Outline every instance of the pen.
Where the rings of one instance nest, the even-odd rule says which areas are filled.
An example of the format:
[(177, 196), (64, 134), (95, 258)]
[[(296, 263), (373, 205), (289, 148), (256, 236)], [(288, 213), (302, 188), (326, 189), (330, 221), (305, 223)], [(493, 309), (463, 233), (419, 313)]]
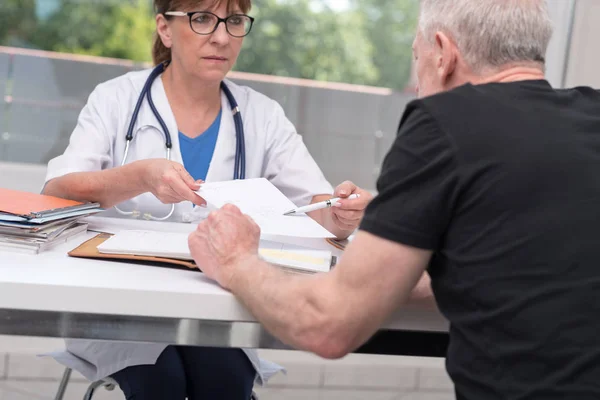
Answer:
[(325, 208), (332, 207), (336, 203), (341, 200), (352, 199), (356, 199), (361, 196), (358, 194), (353, 194), (345, 198), (334, 198), (324, 201), (312, 204), (302, 207), (296, 208), (283, 214), (286, 215), (290, 215), (302, 213), (306, 213), (317, 210)]

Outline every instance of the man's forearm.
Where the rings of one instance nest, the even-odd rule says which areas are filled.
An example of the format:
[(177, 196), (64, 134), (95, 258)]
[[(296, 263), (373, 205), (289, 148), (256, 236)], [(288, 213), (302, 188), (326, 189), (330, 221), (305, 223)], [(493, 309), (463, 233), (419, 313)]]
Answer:
[(246, 263), (244, 269), (238, 272), (232, 282), (230, 289), (236, 296), (262, 324), (267, 330), (287, 344), (298, 349), (314, 351), (331, 321), (329, 308), (335, 307), (334, 301), (326, 301), (327, 291), (318, 282), (317, 277), (299, 276), (286, 272), (257, 258)]
[[(429, 277), (422, 275), (431, 257), (431, 251), (414, 248), (383, 239), (365, 232), (358, 232), (357, 237), (346, 250), (343, 258), (332, 272), (309, 276), (289, 274), (262, 261), (257, 254), (246, 256), (232, 265), (221, 265), (219, 269), (231, 274), (226, 279), (216, 276), (215, 270), (209, 272), (236, 296), (263, 325), (269, 331), (285, 343), (301, 350), (311, 351), (325, 358), (339, 358), (361, 345), (376, 332), (396, 308), (406, 303), (416, 284), (420, 283), (419, 289), (413, 293), (420, 299), (428, 297)], [(204, 228), (200, 238), (206, 238), (209, 234)]]
[[(257, 258), (244, 264), (244, 268), (238, 271), (229, 288), (232, 292), (262, 324), (266, 329), (285, 343), (296, 349), (312, 352), (326, 358), (339, 358), (359, 345), (371, 335), (384, 320), (382, 316), (370, 311), (369, 302), (373, 298), (361, 298), (357, 296), (340, 296), (340, 292), (331, 278), (333, 273), (325, 275), (301, 276), (288, 273)], [(425, 287), (429, 282), (428, 278), (420, 280), (425, 286), (414, 292), (416, 304), (435, 307)], [(380, 297), (402, 297), (392, 293), (384, 293)], [(390, 311), (403, 302), (390, 301), (394, 306)]]
[(44, 194), (79, 201), (99, 202), (102, 208), (108, 208), (146, 192), (142, 179), (144, 166), (143, 162), (137, 161), (121, 167), (100, 171), (71, 173), (54, 179), (47, 183), (44, 189)]

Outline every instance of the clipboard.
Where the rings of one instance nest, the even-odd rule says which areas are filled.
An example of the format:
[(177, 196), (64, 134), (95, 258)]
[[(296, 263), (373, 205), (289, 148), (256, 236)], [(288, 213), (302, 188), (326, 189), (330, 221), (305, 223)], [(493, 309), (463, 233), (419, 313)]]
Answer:
[[(98, 246), (114, 235), (107, 233), (101, 233), (83, 243), (78, 247), (67, 253), (70, 257), (107, 260), (127, 262), (133, 262), (150, 265), (180, 269), (202, 271), (193, 260), (185, 260), (181, 259), (164, 257), (105, 253), (99, 253)], [(283, 265), (277, 265), (283, 270), (290, 273), (305, 274), (310, 274), (313, 272), (306, 272)], [(337, 261), (337, 257), (332, 256), (330, 269), (334, 267)]]
[(146, 256), (115, 254), (100, 253), (96, 247), (112, 236), (112, 234), (105, 233), (101, 233), (90, 239), (71, 251), (67, 253), (69, 256), (78, 258), (101, 259), (117, 261), (137, 262), (166, 267), (174, 267), (179, 269), (196, 270), (201, 272), (197, 265), (192, 261), (170, 258)]

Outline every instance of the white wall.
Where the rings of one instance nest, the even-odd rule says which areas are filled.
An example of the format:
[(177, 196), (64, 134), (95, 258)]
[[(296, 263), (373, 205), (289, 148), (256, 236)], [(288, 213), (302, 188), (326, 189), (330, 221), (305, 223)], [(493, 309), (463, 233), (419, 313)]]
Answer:
[(38, 193), (42, 190), (45, 179), (46, 165), (26, 164), (20, 163), (0, 162), (0, 188), (5, 188), (17, 190), (21, 190), (31, 192)]
[(600, 0), (576, 0), (572, 40), (569, 54), (566, 75), (566, 86), (569, 87), (582, 85), (591, 86), (600, 90), (600, 46), (599, 42), (600, 36)]
[(547, 0), (550, 16), (552, 19), (554, 27), (554, 32), (546, 54), (547, 65), (546, 74), (548, 81), (555, 87), (563, 87), (564, 81), (565, 61), (569, 46), (569, 40), (573, 17), (573, 12), (575, 0)]

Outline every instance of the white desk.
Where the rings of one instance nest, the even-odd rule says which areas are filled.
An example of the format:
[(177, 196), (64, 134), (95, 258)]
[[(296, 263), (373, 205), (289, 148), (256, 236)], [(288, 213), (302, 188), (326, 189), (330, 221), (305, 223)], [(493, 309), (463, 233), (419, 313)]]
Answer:
[[(263, 329), (234, 296), (206, 278), (199, 272), (117, 262), (71, 258), (65, 253), (96, 234), (90, 232), (42, 254), (30, 255), (0, 251), (0, 335), (5, 335), (157, 342), (174, 344), (228, 347), (287, 348)], [(415, 309), (405, 309), (398, 312), (384, 328), (389, 332), (421, 331), (428, 332), (447, 332), (448, 324), (437, 312)]]

